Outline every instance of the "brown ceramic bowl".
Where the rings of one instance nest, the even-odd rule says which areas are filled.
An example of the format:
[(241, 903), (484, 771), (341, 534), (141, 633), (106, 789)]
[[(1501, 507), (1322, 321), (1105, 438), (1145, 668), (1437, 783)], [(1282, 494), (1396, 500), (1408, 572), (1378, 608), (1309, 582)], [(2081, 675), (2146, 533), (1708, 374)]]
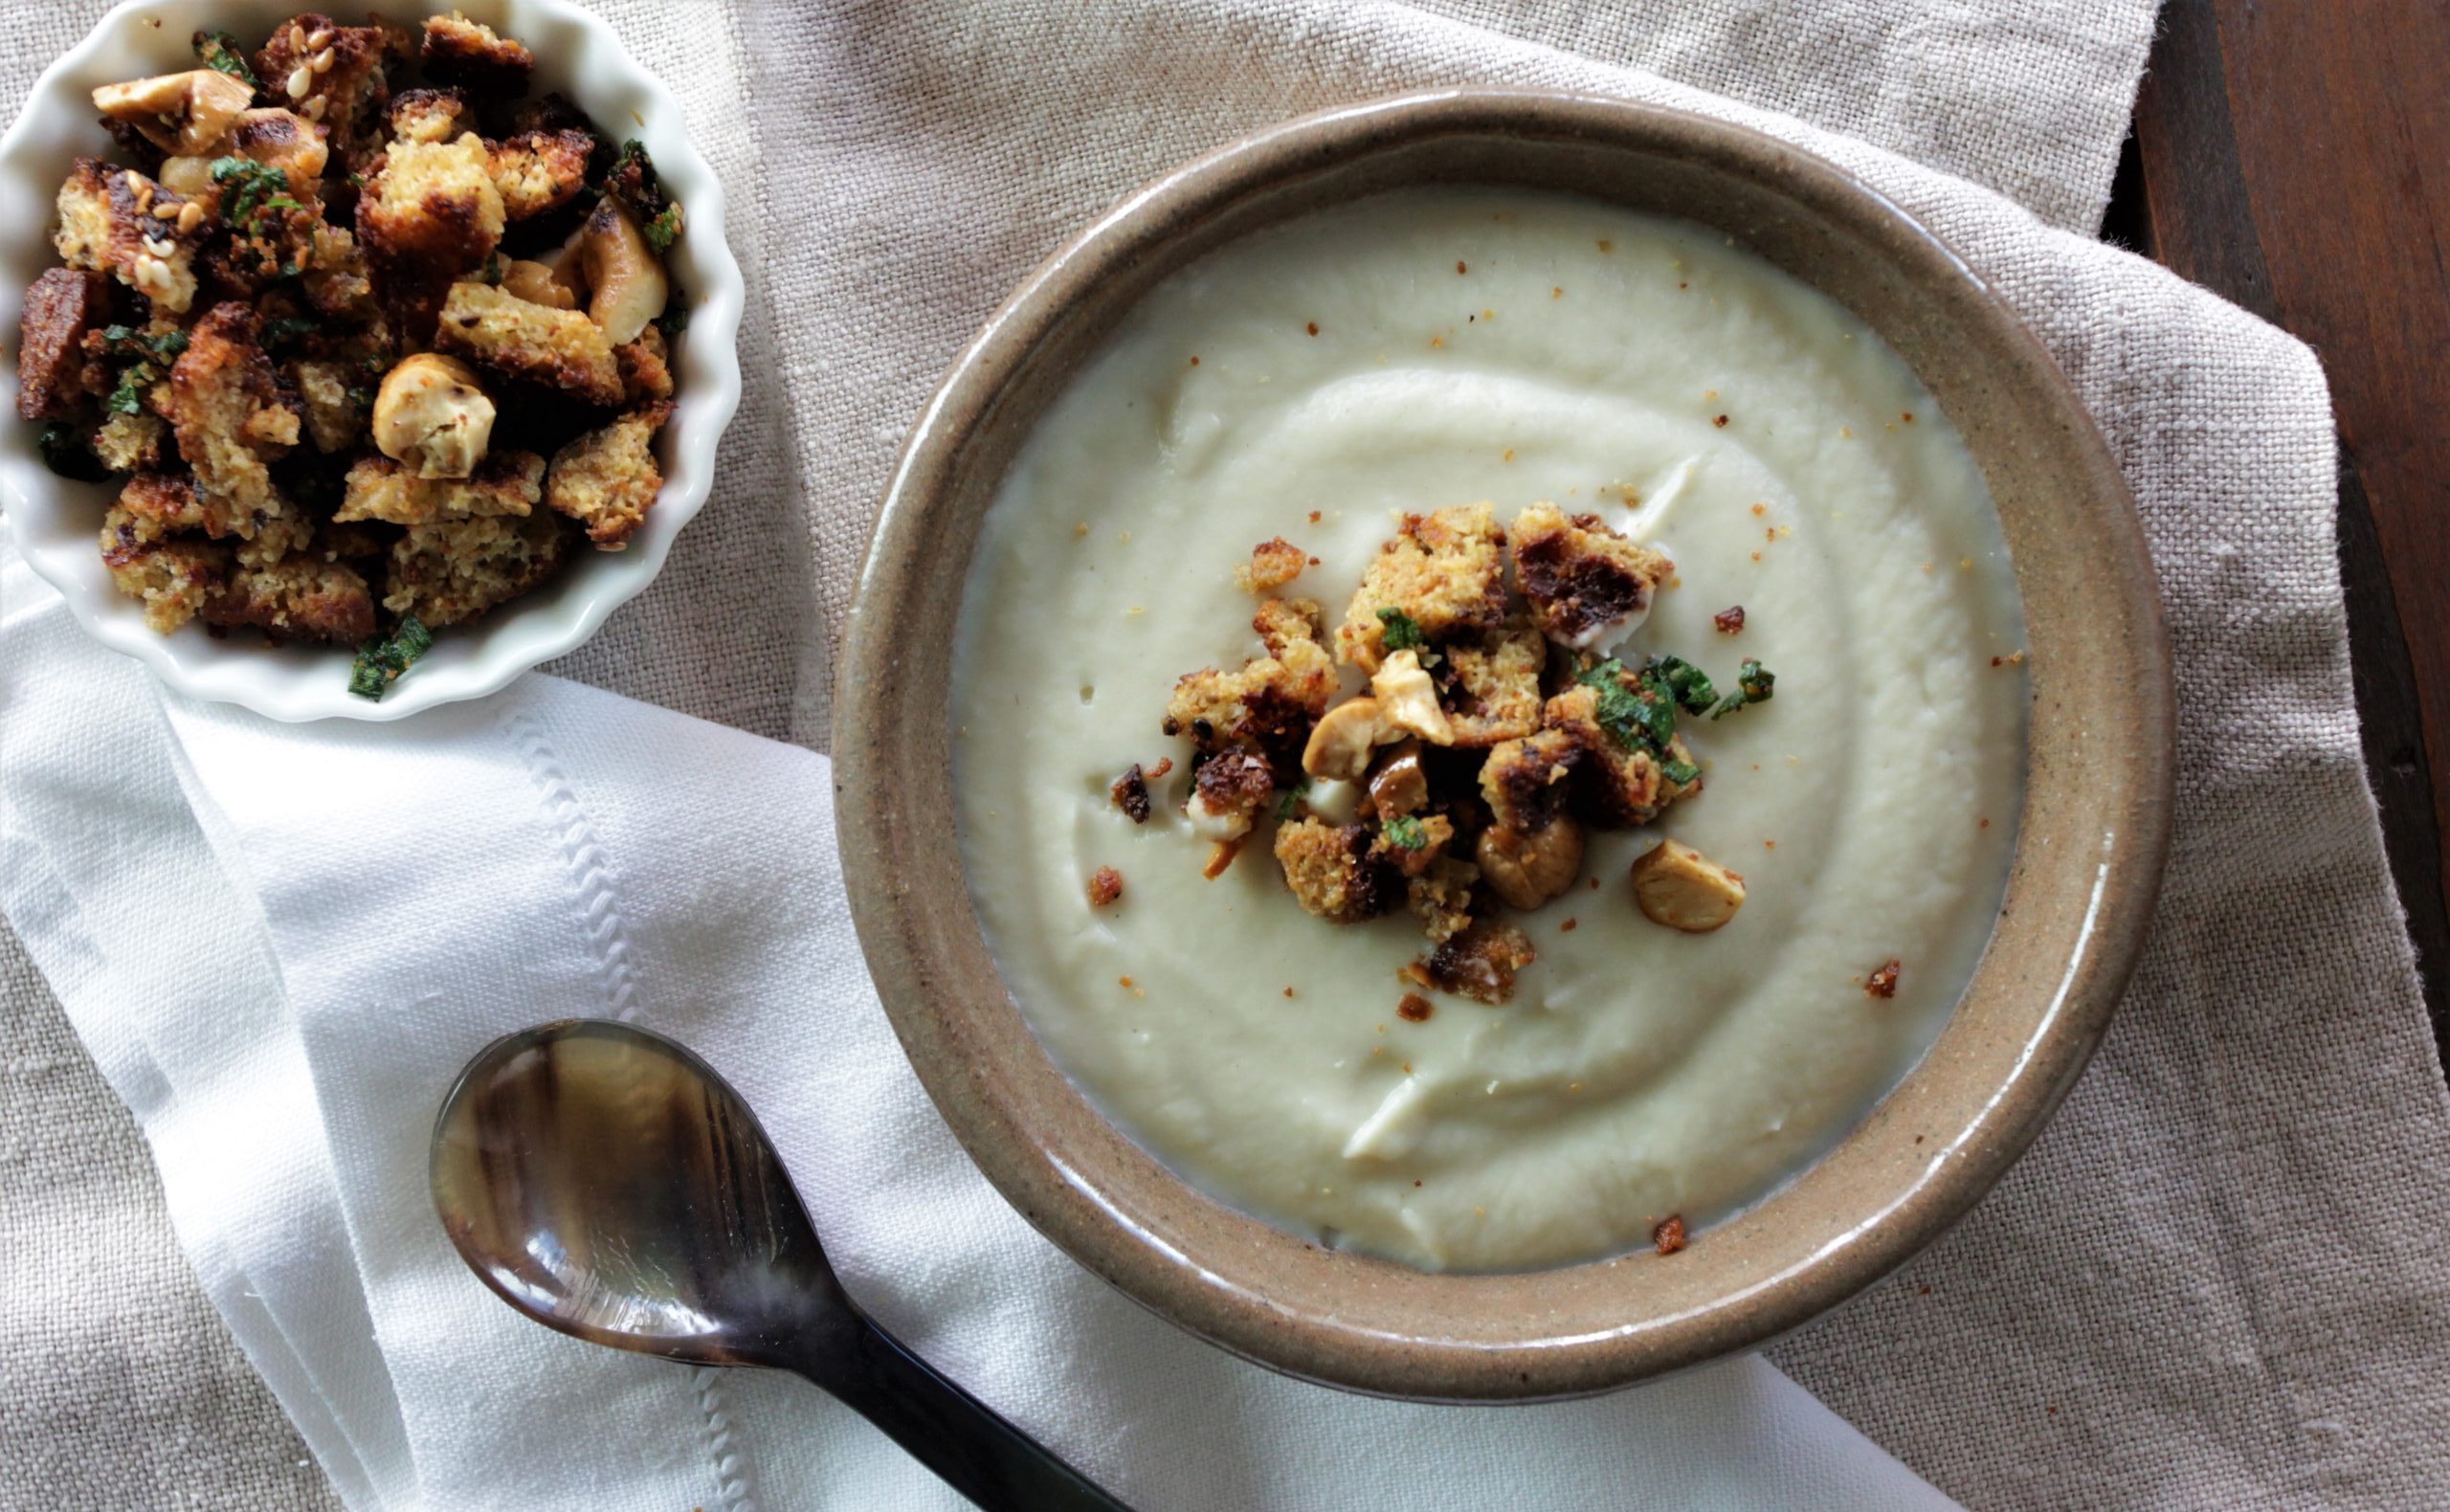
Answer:
[[(965, 1147), (1010, 1202), (1072, 1256), (1165, 1318), (1236, 1353), (1301, 1377), (1387, 1396), (1489, 1401), (1567, 1396), (1616, 1388), (1760, 1345), (1846, 1299), (1930, 1242), (1980, 1199), (2034, 1138), (2082, 1069), (2119, 998), (2149, 920), (2167, 849), (2173, 755), (2169, 657), (2152, 574), (2130, 499), (2105, 445), (2038, 341), (1943, 244), (1835, 167), (1766, 136), (1697, 117), (1608, 100), (1517, 92), (1443, 92), (1347, 108), (1259, 133), (1135, 193), (1037, 269), (962, 356), (909, 436), (866, 564), (840, 677), (837, 807), (853, 912), (884, 1005), (921, 1078)], [(1719, 229), (1863, 317), (1913, 367), (1972, 448), (2002, 516), (2027, 618), (2034, 697), (2027, 795), (2003, 917), (1964, 997), (1930, 1051), (1858, 1129), (1792, 1184), (1665, 1259), (1646, 1254), (1525, 1274), (1434, 1275), (1313, 1245), (1198, 1193), (1115, 1129), (1053, 1064), (1006, 990), (972, 907), (954, 829), (948, 690), (965, 568), (1001, 475), (1036, 421), (1135, 300), (1174, 270), (1250, 230), (1378, 190), (1435, 181), (1565, 189)]]

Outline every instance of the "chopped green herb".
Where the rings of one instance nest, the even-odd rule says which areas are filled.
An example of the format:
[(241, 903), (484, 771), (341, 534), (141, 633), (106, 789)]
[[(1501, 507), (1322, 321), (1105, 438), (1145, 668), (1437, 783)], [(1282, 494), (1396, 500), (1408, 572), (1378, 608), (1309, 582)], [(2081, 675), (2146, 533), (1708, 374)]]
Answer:
[(1697, 715), (1708, 712), (1717, 701), (1719, 696), (1710, 678), (1698, 667), (1681, 657), (1669, 655), (1651, 657), (1645, 671), (1655, 670), (1662, 676), (1680, 706), (1686, 712)]
[(1748, 705), (1771, 700), (1776, 675), (1765, 669), (1759, 660), (1748, 657), (1741, 663), (1737, 680), (1737, 691), (1728, 695), (1712, 709), (1710, 716), (1714, 721)]
[(413, 615), (405, 615), (390, 637), (377, 637), (363, 643), (353, 665), (349, 684), (350, 694), (379, 701), (390, 684), (434, 645), (433, 634)]
[(111, 413), (134, 415), (142, 412), (145, 396), (162, 377), (161, 370), (148, 361), (138, 361), (124, 370), (118, 384), (104, 401), (104, 409)]
[(1407, 850), (1420, 850), (1428, 844), (1428, 838), (1420, 820), (1413, 816), (1405, 815), (1388, 819), (1382, 827), (1385, 836), (1393, 844)]
[(43, 428), (38, 436), (38, 447), (45, 465), (56, 476), (78, 481), (96, 482), (104, 480), (111, 475), (91, 450), (83, 434), (74, 425), (56, 423)]
[(1576, 680), (1595, 690), (1594, 719), (1625, 748), (1663, 752), (1675, 734), (1676, 697), (1664, 674), (1653, 667), (1634, 677), (1614, 657), (1582, 673)]
[(1417, 623), (1401, 609), (1382, 608), (1376, 613), (1384, 628), (1383, 641), (1388, 652), (1426, 648), (1427, 641)]
[(259, 217), (267, 211), (303, 209), (302, 205), (288, 193), (289, 180), (281, 168), (234, 155), (214, 159), (210, 166), (211, 180), (223, 189), (221, 208), (223, 222), (250, 234), (256, 233)]
[(658, 256), (666, 254), (681, 233), (683, 222), (681, 207), (676, 202), (667, 205), (664, 210), (643, 223), (640, 229), (643, 238), (652, 251)]
[(189, 334), (178, 329), (148, 335), (125, 324), (107, 325), (100, 333), (107, 355), (124, 357), (141, 355), (160, 363), (173, 362), (188, 349)]
[(482, 270), (482, 279), (488, 285), (499, 286), (503, 276), (504, 264), (500, 252), (489, 253)]
[(1280, 793), (1274, 808), (1274, 816), (1279, 822), (1289, 821), (1294, 815), (1297, 808), (1306, 795), (1310, 784), (1306, 780)]
[(198, 31), (192, 34), (191, 44), (204, 67), (234, 77), (253, 88), (258, 87), (258, 81), (245, 60), (244, 54), (235, 37), (228, 32)]
[(264, 322), (259, 344), (268, 349), (284, 346), (314, 333), (319, 323), (311, 318), (300, 317), (278, 317)]
[(1667, 781), (1680, 787), (1692, 783), (1701, 775), (1701, 768), (1692, 763), (1669, 757), (1661, 761), (1660, 768)]

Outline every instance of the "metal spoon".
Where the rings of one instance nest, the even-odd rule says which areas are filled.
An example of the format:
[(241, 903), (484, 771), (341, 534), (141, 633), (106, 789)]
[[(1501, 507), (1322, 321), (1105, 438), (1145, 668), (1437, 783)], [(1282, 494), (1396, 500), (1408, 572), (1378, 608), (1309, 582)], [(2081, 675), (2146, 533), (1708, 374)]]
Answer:
[(474, 1057), (443, 1104), (433, 1138), (431, 1180), (438, 1213), (458, 1253), (486, 1284), (531, 1320), (590, 1342), (699, 1365), (764, 1367), (796, 1371), (860, 1412), (964, 1496), (989, 1509), (1120, 1509), (1125, 1505), (921, 1360), (861, 1314), (841, 1289), (776, 1152), (744, 1101), (703, 1061), (672, 1040), (610, 1020), (561, 1020), (499, 1039)]

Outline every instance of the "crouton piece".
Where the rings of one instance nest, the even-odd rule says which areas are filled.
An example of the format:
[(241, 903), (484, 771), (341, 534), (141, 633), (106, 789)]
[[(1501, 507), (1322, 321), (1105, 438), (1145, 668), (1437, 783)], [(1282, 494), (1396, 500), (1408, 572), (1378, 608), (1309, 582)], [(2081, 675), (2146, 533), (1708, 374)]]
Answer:
[(252, 62), (265, 95), (309, 122), (323, 126), (346, 161), (363, 152), (378, 139), (390, 93), (387, 71), (387, 38), (377, 26), (343, 27), (327, 14), (309, 11), (275, 30), (265, 47), (256, 53)]
[(536, 382), (605, 407), (619, 403), (623, 394), (621, 376), (606, 333), (584, 314), (547, 308), (479, 282), (463, 282), (453, 285), (434, 331), (437, 349), (472, 360), (501, 377)]
[(158, 468), (162, 462), (163, 445), (168, 434), (168, 425), (158, 416), (148, 413), (112, 413), (92, 436), (91, 449), (103, 466), (114, 473), (132, 474)]
[(1381, 611), (1398, 611), (1431, 642), (1498, 630), (1507, 618), (1503, 556), (1504, 533), (1492, 523), (1490, 506), (1484, 502), (1405, 517), (1399, 531), (1370, 562), (1335, 638), (1338, 658), (1374, 672), (1387, 654), (1387, 625)]
[(1443, 855), (1407, 880), (1407, 903), (1433, 944), (1442, 944), (1470, 925), (1474, 884), (1480, 879), (1477, 866)]
[(1549, 638), (1573, 650), (1598, 649), (1620, 638), (1646, 618), (1655, 589), (1673, 569), (1668, 558), (1609, 529), (1595, 514), (1568, 516), (1551, 502), (1529, 505), (1517, 519), (1509, 531), (1519, 586), (1530, 605), (1534, 624)]
[(360, 457), (348, 470), (343, 503), (333, 516), (335, 523), (378, 521), (413, 527), (462, 519), (527, 516), (542, 495), (545, 462), (536, 453), (501, 451), (487, 454), (468, 478), (421, 478), (389, 457), (370, 453)]
[(58, 193), (56, 248), (71, 269), (106, 271), (166, 311), (182, 314), (189, 308), (197, 288), (196, 255), (212, 224), (200, 206), (194, 216), (184, 213), (190, 201), (139, 173), (80, 157)]
[(182, 455), (194, 472), (199, 488), (218, 507), (233, 513), (234, 533), (252, 537), (256, 521), (284, 514), (287, 509), (273, 486), (266, 461), (286, 453), (299, 440), (299, 416), (283, 403), (272, 364), (259, 345), (260, 316), (246, 304), (230, 301), (215, 305), (191, 328), (187, 348), (171, 368), (168, 415)]
[(575, 199), (585, 187), (587, 168), (595, 142), (587, 132), (571, 130), (559, 132), (533, 132), (489, 145), (489, 169), (510, 221), (522, 221), (556, 210)]
[[(1670, 780), (1660, 761), (1649, 749), (1622, 744), (1596, 721), (1597, 689), (1579, 684), (1549, 700), (1544, 710), (1544, 728), (1534, 741), (1561, 735), (1584, 751), (1583, 759), (1573, 763), (1576, 808), (1595, 826), (1607, 830), (1649, 823), (1673, 803), (1701, 789), (1698, 770), (1683, 783)], [(1665, 756), (1682, 768), (1692, 768), (1691, 754), (1678, 736), (1669, 741)]]
[(1368, 853), (1371, 860), (1393, 865), (1407, 880), (1421, 876), (1445, 854), (1456, 834), (1454, 823), (1446, 815), (1434, 813), (1420, 816), (1390, 816), (1382, 822)]
[(378, 316), (378, 307), (364, 250), (348, 230), (318, 221), (300, 282), (309, 302), (319, 313), (349, 322), (369, 322)]
[(1538, 630), (1518, 624), (1484, 636), (1477, 643), (1454, 642), (1441, 649), (1442, 663), (1433, 671), (1454, 731), (1455, 746), (1485, 749), (1502, 742), (1529, 735), (1539, 727), (1544, 707), (1539, 681), (1547, 660), (1546, 643)]
[(1193, 791), (1186, 806), (1186, 815), (1193, 834), (1213, 842), (1232, 842), (1248, 834), (1274, 792), (1275, 776), (1266, 758), (1248, 750), (1226, 750), (1200, 763), (1194, 771)]
[(1358, 923), (1385, 913), (1398, 894), (1398, 882), (1390, 870), (1370, 859), (1371, 833), (1362, 825), (1332, 826), (1308, 817), (1279, 826), (1273, 848), (1288, 885), (1303, 910), (1336, 924)]
[(252, 104), (254, 92), (248, 84), (227, 74), (205, 68), (104, 85), (92, 90), (93, 105), (111, 121), (123, 122), (167, 155), (203, 155), (221, 144), (241, 113)]
[(106, 317), (107, 280), (99, 271), (60, 267), (47, 269), (25, 292), (18, 356), (18, 413), (26, 420), (57, 419), (80, 408), (86, 398), (84, 340), (87, 332)]
[(1743, 878), (1692, 847), (1668, 838), (1633, 862), (1631, 876), (1636, 901), (1640, 912), (1654, 923), (1687, 933), (1711, 932), (1731, 921), (1747, 898)]
[(1288, 782), (1298, 780), (1300, 758), (1313, 723), (1323, 715), (1338, 685), (1332, 662), (1300, 608), (1271, 599), (1260, 606), (1254, 621), (1271, 654), (1250, 658), (1235, 673), (1205, 669), (1180, 678), (1170, 697), (1162, 728), (1169, 736), (1188, 733), (1202, 751), (1213, 752), (1238, 747), (1262, 753)]
[(235, 534), (235, 518), (227, 509), (207, 501), (189, 475), (145, 472), (128, 478), (110, 512), (116, 527), (132, 544), (153, 545), (179, 531), (199, 531), (217, 539)]
[(117, 507), (107, 513), (100, 536), (101, 554), (113, 585), (121, 593), (143, 602), (145, 624), (156, 633), (168, 634), (199, 613), (226, 579), (229, 569), (228, 548), (192, 539), (166, 542), (144, 540), (135, 523)]
[(342, 453), (356, 445), (365, 431), (368, 413), (363, 391), (354, 382), (355, 370), (350, 364), (325, 361), (299, 361), (288, 366), (290, 381), (303, 402), (305, 434), (318, 451), (326, 454)]
[(1308, 566), (1309, 558), (1302, 549), (1278, 537), (1253, 546), (1249, 563), (1236, 567), (1235, 580), (1243, 590), (1257, 594), (1267, 594), (1294, 580)]
[[(633, 404), (670, 398), (675, 389), (664, 338), (659, 330), (651, 324), (642, 330), (637, 340), (614, 348), (614, 354), (621, 375), (627, 401)], [(560, 284), (547, 282), (551, 289), (560, 290)], [(510, 286), (506, 276), (504, 287)]]
[(566, 553), (569, 536), (560, 517), (545, 511), (524, 516), (494, 515), (446, 519), (412, 526), (393, 547), (383, 607), (395, 613), (412, 613), (430, 628), (460, 622), (536, 587), (551, 575)]
[(591, 541), (600, 549), (620, 550), (642, 523), (663, 481), (653, 449), (653, 438), (676, 408), (670, 400), (657, 400), (625, 413), (607, 426), (582, 435), (562, 448), (553, 457), (546, 479), (546, 505), (581, 523)]
[(504, 206), (490, 172), (490, 159), (481, 138), (469, 132), (449, 143), (395, 143), (390, 147), (356, 208), (356, 233), (372, 263), (387, 279), (401, 278), (431, 287), (481, 266), (498, 246), (505, 222)]
[(252, 627), (260, 630), (277, 644), (294, 639), (353, 644), (373, 634), (376, 622), (371, 593), (362, 574), (346, 565), (320, 561), (311, 556), (289, 556), (272, 564), (236, 569), (203, 605), (206, 623), (224, 628)]
[(1490, 750), (1480, 774), (1480, 789), (1498, 825), (1520, 834), (1532, 834), (1544, 830), (1563, 813), (1573, 790), (1571, 781), (1576, 769), (1591, 757), (1576, 735), (1567, 730), (1543, 728), (1529, 736), (1503, 742)]
[(315, 523), (293, 511), (259, 522), (253, 536), (239, 538), (234, 545), (233, 554), (239, 570), (271, 567), (295, 552), (306, 550), (315, 536)]
[(417, 88), (393, 96), (387, 114), (393, 142), (427, 144), (451, 142), (475, 128), (475, 116), (465, 93), (457, 89)]
[(310, 193), (302, 197), (287, 191), (287, 179), (263, 164), (241, 164), (217, 184), (213, 203), (229, 232), (207, 251), (206, 270), (232, 292), (251, 297), (301, 273), (313, 259), (323, 222), (320, 201)]
[(516, 40), (502, 37), (488, 27), (454, 11), (449, 16), (432, 16), (425, 21), (420, 59), (426, 76), (440, 83), (465, 88), (474, 96), (509, 100), (526, 93), (535, 60), (529, 49)]
[(1510, 1000), (1518, 973), (1532, 963), (1537, 954), (1524, 931), (1510, 924), (1481, 920), (1440, 944), (1425, 962), (1426, 973), (1438, 988), (1494, 1006)]

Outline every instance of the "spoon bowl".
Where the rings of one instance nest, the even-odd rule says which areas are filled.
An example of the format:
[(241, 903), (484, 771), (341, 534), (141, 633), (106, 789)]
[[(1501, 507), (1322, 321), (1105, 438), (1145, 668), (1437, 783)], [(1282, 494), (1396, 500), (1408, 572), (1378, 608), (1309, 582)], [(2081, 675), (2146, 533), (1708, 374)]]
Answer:
[(779, 1156), (745, 1101), (704, 1061), (673, 1040), (616, 1021), (561, 1020), (506, 1036), (479, 1052), (445, 1100), (433, 1135), (430, 1182), (444, 1229), (469, 1268), (512, 1307), (550, 1328), (593, 1343), (696, 1365), (770, 1367), (801, 1374), (858, 1410), (973, 1502), (991, 1508), (1119, 1508), (1124, 1505), (931, 1367), (864, 1316), (842, 1289)]

